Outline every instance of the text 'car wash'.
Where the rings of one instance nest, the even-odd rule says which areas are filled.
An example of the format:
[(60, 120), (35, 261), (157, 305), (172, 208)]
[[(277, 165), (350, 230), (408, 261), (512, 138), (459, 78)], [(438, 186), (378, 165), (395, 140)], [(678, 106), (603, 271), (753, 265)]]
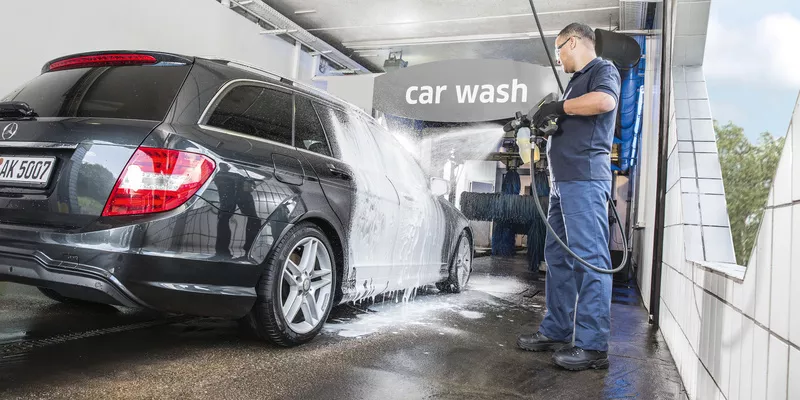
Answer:
[[(478, 101), (485, 104), (496, 103), (519, 102), (526, 103), (528, 94), (527, 84), (519, 83), (518, 79), (513, 79), (511, 84), (501, 84), (496, 86), (491, 84), (475, 85), (455, 85), (456, 98), (459, 104), (472, 104)], [(448, 90), (448, 85), (439, 85), (437, 86), (411, 86), (407, 89), (405, 98), (407, 103), (411, 105), (422, 104), (440, 104), (442, 93)]]

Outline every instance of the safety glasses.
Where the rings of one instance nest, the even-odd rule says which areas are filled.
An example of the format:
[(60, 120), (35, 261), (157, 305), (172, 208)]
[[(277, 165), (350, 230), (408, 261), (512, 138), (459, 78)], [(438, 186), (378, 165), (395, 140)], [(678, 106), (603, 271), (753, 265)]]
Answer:
[(556, 60), (559, 65), (561, 65), (560, 51), (566, 44), (570, 42), (570, 40), (574, 38), (577, 40), (582, 38), (578, 36), (572, 36), (569, 38), (560, 45), (559, 46), (556, 42), (555, 56)]

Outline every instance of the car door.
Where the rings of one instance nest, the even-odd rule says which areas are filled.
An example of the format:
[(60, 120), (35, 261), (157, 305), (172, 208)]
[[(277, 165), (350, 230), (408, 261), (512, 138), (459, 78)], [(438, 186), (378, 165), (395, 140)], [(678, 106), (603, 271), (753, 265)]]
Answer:
[(324, 196), (343, 227), (349, 224), (352, 205), (356, 189), (352, 171), (348, 165), (339, 159), (341, 155), (335, 142), (330, 139), (334, 132), (327, 134), (311, 98), (299, 93), (295, 93), (295, 145), (318, 179)]
[[(258, 262), (263, 261), (273, 242), (287, 226), (293, 212), (304, 207), (302, 193), (305, 188), (306, 182), (299, 152), (293, 147), (292, 134), (292, 93), (287, 89), (269, 84), (249, 81), (234, 82), (221, 91), (199, 126), (206, 134), (204, 139), (223, 160), (213, 181), (203, 195), (204, 199), (219, 209), (218, 218), (208, 224), (208, 236), (214, 239), (217, 257), (249, 257)], [(266, 236), (258, 236), (262, 228), (266, 229)], [(267, 241), (255, 243), (256, 239)]]
[(392, 134), (370, 119), (364, 118), (381, 151), (384, 167), (389, 178), (398, 193), (402, 218), (399, 222), (398, 237), (393, 256), (395, 267), (393, 275), (402, 277), (402, 288), (414, 287), (434, 282), (439, 279), (444, 260), (442, 250), (446, 243), (447, 230), (444, 212), (440, 204), (430, 191), (428, 178), (412, 155), (400, 143)]
[[(349, 270), (345, 271), (345, 299), (358, 299), (368, 297), (386, 291), (395, 286), (397, 281), (391, 274), (391, 269), (400, 216), (399, 199), (395, 190), (385, 173), (381, 159), (381, 154), (367, 126), (354, 111), (348, 111), (325, 104), (316, 103), (314, 107), (317, 111), (327, 134), (336, 150), (337, 160), (327, 160), (337, 169), (345, 170), (351, 175), (355, 188), (349, 209), (343, 204), (333, 204), (333, 209), (339, 213), (347, 230), (347, 257)], [(340, 175), (337, 171), (328, 169), (329, 174)]]

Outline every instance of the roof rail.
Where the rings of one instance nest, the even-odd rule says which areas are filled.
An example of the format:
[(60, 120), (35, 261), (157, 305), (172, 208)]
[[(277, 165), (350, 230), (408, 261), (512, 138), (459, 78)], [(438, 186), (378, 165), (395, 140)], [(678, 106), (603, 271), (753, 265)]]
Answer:
[(291, 84), (293, 82), (292, 80), (280, 75), (266, 70), (260, 67), (241, 61), (228, 59), (224, 58), (215, 57), (208, 60), (219, 63), (223, 63), (226, 65), (242, 69), (249, 70), (249, 71), (264, 75), (272, 79)]

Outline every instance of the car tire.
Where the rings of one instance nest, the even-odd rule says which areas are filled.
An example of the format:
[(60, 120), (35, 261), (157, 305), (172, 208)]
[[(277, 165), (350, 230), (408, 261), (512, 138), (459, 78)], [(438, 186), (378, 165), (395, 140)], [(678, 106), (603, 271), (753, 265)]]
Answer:
[[(286, 347), (297, 346), (311, 341), (321, 330), (333, 306), (337, 282), (337, 267), (330, 242), (325, 235), (316, 225), (309, 223), (301, 223), (290, 229), (274, 248), (267, 259), (265, 269), (256, 288), (257, 299), (249, 314), (244, 319), (244, 323), (256, 337)], [(313, 260), (307, 260), (303, 257), (308, 254), (313, 256)]]
[(467, 285), (472, 271), (472, 264), (474, 256), (474, 251), (473, 242), (467, 230), (461, 232), (451, 259), (448, 279), (442, 282), (435, 284), (440, 291), (450, 293), (459, 293), (463, 291)]
[(81, 306), (97, 306), (102, 304), (99, 303), (78, 299), (64, 296), (52, 289), (39, 287), (37, 289), (46, 297), (57, 302), (70, 305)]

